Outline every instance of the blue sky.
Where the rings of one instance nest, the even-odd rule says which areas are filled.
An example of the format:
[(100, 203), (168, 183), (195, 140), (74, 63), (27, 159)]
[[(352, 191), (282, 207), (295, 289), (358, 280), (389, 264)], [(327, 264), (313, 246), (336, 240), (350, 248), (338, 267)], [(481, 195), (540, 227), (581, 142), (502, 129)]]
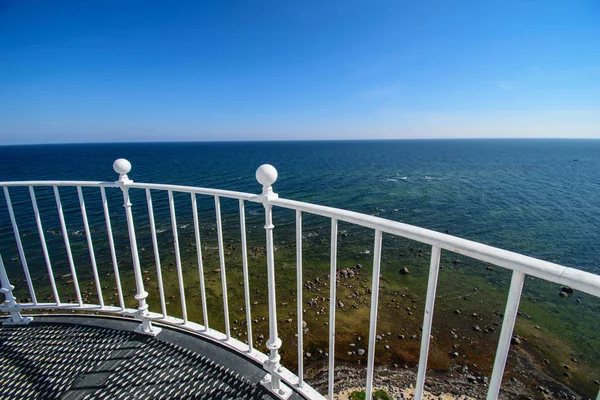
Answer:
[(119, 141), (340, 139), (486, 137), (600, 137), (600, 1), (532, 1), (196, 1), (30, 1), (0, 0), (0, 144)]

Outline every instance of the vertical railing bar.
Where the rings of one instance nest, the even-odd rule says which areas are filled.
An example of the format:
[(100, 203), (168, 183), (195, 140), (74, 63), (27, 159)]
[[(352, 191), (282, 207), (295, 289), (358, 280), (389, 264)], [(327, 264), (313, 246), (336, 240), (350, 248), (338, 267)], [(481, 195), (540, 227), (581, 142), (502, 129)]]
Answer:
[(428, 356), (430, 344), (430, 339), (435, 301), (438, 280), (441, 251), (440, 247), (436, 246), (432, 246), (428, 283), (422, 333), (420, 354), (418, 368), (417, 381), (415, 389), (415, 400), (422, 400), (423, 394)]
[(104, 303), (101, 285), (97, 267), (94, 249), (86, 211), (84, 199), (82, 191), (81, 186), (77, 186), (77, 190), (79, 199), (82, 216), (88, 247), (94, 280), (96, 288), (100, 306), (104, 308)]
[(66, 225), (61, 201), (58, 186), (54, 185), (53, 187), (56, 201), (61, 228), (64, 242), (66, 249), (68, 261), (69, 263), (75, 290), (76, 297), (79, 304), (81, 307), (83, 304), (79, 284), (72, 254)]
[(332, 218), (331, 231), (331, 256), (330, 279), (330, 305), (329, 328), (329, 360), (328, 383), (328, 398), (333, 400), (334, 390), (334, 364), (335, 342), (335, 321), (336, 299), (336, 275), (337, 253), (337, 242), (338, 222), (336, 218)]
[(35, 217), (44, 257), (52, 290), (58, 307), (60, 304), (60, 300), (57, 289), (53, 272), (52, 265), (50, 259), (49, 254), (46, 243), (41, 218), (37, 204), (35, 193), (33, 186), (29, 186), (29, 190)]
[(153, 208), (152, 202), (151, 193), (150, 189), (146, 188), (146, 196), (149, 215), (149, 219), (150, 225), (151, 235), (153, 246), (153, 250), (155, 262), (161, 307), (163, 318), (167, 318), (166, 301), (164, 291), (162, 272), (157, 237)]
[(209, 330), (208, 314), (207, 305), (206, 290), (205, 285), (203, 264), (201, 243), (199, 221), (197, 207), (197, 201), (195, 193), (191, 193), (192, 209), (193, 213), (194, 227), (196, 246), (198, 264), (199, 280), (202, 302), (203, 319), (205, 331)]
[(168, 190), (168, 194), (171, 218), (173, 235), (174, 241), (174, 247), (176, 262), (176, 267), (177, 271), (180, 295), (181, 303), (182, 315), (184, 323), (188, 322), (187, 310), (185, 296), (185, 291), (183, 279), (182, 265), (181, 260), (177, 227), (177, 224), (175, 210), (173, 194), (172, 190)]
[(251, 313), (249, 280), (247, 250), (246, 229), (245, 214), (245, 207), (244, 200), (240, 198), (239, 203), (240, 221), (241, 241), (242, 263), (243, 269), (244, 291), (246, 314), (247, 328), (248, 350), (251, 353), (253, 349), (252, 324)]
[(22, 244), (19, 231), (11, 201), (8, 187), (3, 187), (3, 188), (11, 222), (19, 254), (26, 279), (29, 291), (33, 304), (37, 306), (37, 300), (30, 273), (29, 269)]
[(215, 203), (216, 217), (218, 240), (218, 244), (221, 280), (222, 284), (223, 300), (224, 311), (225, 331), (227, 339), (228, 341), (230, 338), (230, 327), (228, 306), (228, 302), (227, 287), (225, 266), (224, 249), (222, 227), (220, 204), (219, 196), (215, 196)]
[(125, 310), (125, 306), (120, 276), (116, 254), (112, 229), (109, 212), (107, 199), (104, 187), (101, 187), (101, 193), (104, 213), (111, 256), (116, 283), (118, 298), (119, 296), (119, 304), (122, 310)]
[(487, 400), (494, 400), (498, 398), (500, 388), (507, 359), (512, 336), (515, 324), (521, 295), (525, 277), (525, 273), (514, 270), (512, 276), (502, 326), (491, 378), (487, 396)]
[(378, 229), (375, 230), (374, 249), (373, 263), (372, 284), (371, 293), (370, 316), (369, 338), (368, 351), (367, 371), (366, 394), (366, 398), (372, 399), (373, 383), (374, 361), (378, 307), (379, 284), (380, 278), (382, 239), (382, 231)]
[(303, 265), (302, 260), (302, 213), (300, 210), (296, 210), (296, 241), (297, 275), (297, 310), (298, 344), (298, 386), (302, 388), (304, 384), (303, 375), (303, 358), (304, 354), (303, 349), (303, 285), (302, 277), (303, 279), (302, 268)]

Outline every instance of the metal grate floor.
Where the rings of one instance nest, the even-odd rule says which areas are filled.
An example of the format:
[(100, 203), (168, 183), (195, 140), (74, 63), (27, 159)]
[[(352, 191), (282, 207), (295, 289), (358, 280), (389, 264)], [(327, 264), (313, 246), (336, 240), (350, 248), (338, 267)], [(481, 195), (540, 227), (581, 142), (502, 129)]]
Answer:
[(259, 384), (191, 350), (175, 344), (127, 331), (90, 326), (45, 323), (40, 325), (33, 324), (29, 326), (0, 327), (0, 399), (193, 399), (272, 399), (271, 395)]

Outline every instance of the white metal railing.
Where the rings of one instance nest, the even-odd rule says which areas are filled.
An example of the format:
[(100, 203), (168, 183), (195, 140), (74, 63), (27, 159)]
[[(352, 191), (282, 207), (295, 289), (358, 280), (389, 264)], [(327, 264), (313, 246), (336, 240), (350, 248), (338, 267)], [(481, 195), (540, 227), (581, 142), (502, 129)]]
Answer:
[[(338, 222), (343, 221), (374, 230), (375, 236), (374, 244), (366, 389), (367, 399), (372, 397), (382, 239), (384, 233), (425, 243), (432, 247), (415, 396), (422, 400), (441, 253), (446, 250), (512, 270), (512, 277), (487, 399), (497, 399), (507, 358), (525, 276), (529, 275), (571, 287), (600, 298), (600, 276), (418, 227), (350, 211), (279, 198), (272, 188), (278, 173), (271, 165), (262, 165), (256, 172), (256, 178), (263, 188), (260, 195), (232, 191), (173, 185), (136, 183), (128, 178), (132, 166), (127, 160), (119, 159), (112, 164), (120, 178), (115, 182), (67, 181), (35, 181), (1, 182), (18, 252), (31, 300), (27, 302), (17, 302), (3, 263), (0, 256), (0, 282), (5, 301), (0, 307), (1, 312), (10, 313), (10, 318), (4, 323), (27, 324), (32, 319), (21, 315), (22, 310), (63, 309), (113, 313), (134, 316), (142, 322), (135, 331), (149, 335), (157, 335), (161, 330), (153, 321), (180, 327), (221, 342), (232, 350), (260, 362), (268, 373), (262, 383), (280, 398), (285, 399), (295, 390), (310, 399), (323, 399), (321, 395), (304, 382), (302, 252), (303, 248), (302, 221), (303, 213), (328, 217), (331, 223), (328, 399), (334, 397), (336, 283)], [(296, 226), (298, 374), (294, 374), (280, 364), (279, 350), (283, 344), (278, 335), (277, 324), (272, 210), (274, 206), (294, 210), (296, 214)], [(264, 204), (265, 216), (269, 319), (268, 355), (259, 352), (253, 345), (247, 249), (245, 206), (246, 201)], [(247, 345), (232, 337), (230, 329), (220, 198), (230, 198), (239, 200), (239, 210), (245, 308), (247, 329)], [(213, 196), (215, 204), (219, 259), (223, 298), (225, 333), (211, 328), (209, 323), (200, 232), (196, 200), (198, 196)], [(191, 199), (203, 316), (202, 324), (188, 319), (173, 192), (188, 193)], [(11, 200), (10, 187), (28, 187), (54, 303), (42, 302), (37, 298)], [(76, 296), (77, 303), (61, 303), (34, 189), (40, 186), (52, 187)], [(63, 186), (76, 187), (99, 304), (88, 304), (83, 302), (66, 226), (59, 190)], [(182, 318), (171, 317), (167, 312), (151, 190), (167, 191), (168, 195)], [(95, 187), (100, 189), (119, 306), (108, 306), (104, 302), (82, 187)], [(130, 193), (131, 189), (145, 190), (158, 284), (161, 313), (149, 312), (138, 251)], [(137, 309), (126, 309), (106, 193), (110, 187), (122, 190), (136, 288), (135, 299), (138, 303)]]

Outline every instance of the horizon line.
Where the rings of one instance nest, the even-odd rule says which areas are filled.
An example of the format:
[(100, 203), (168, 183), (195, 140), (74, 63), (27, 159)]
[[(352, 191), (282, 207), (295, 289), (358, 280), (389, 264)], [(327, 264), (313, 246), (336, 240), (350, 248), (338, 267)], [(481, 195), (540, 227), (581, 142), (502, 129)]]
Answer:
[(564, 140), (600, 140), (600, 137), (467, 137), (455, 137), (445, 138), (427, 137), (425, 138), (402, 138), (352, 139), (258, 139), (236, 140), (225, 140), (221, 139), (217, 140), (163, 140), (141, 141), (117, 141), (95, 142), (63, 142), (29, 143), (0, 144), (0, 147), (22, 146), (81, 145), (123, 144), (149, 144), (172, 143), (263, 143), (286, 142), (365, 142), (388, 141), (446, 141), (463, 140), (467, 141), (476, 140)]

